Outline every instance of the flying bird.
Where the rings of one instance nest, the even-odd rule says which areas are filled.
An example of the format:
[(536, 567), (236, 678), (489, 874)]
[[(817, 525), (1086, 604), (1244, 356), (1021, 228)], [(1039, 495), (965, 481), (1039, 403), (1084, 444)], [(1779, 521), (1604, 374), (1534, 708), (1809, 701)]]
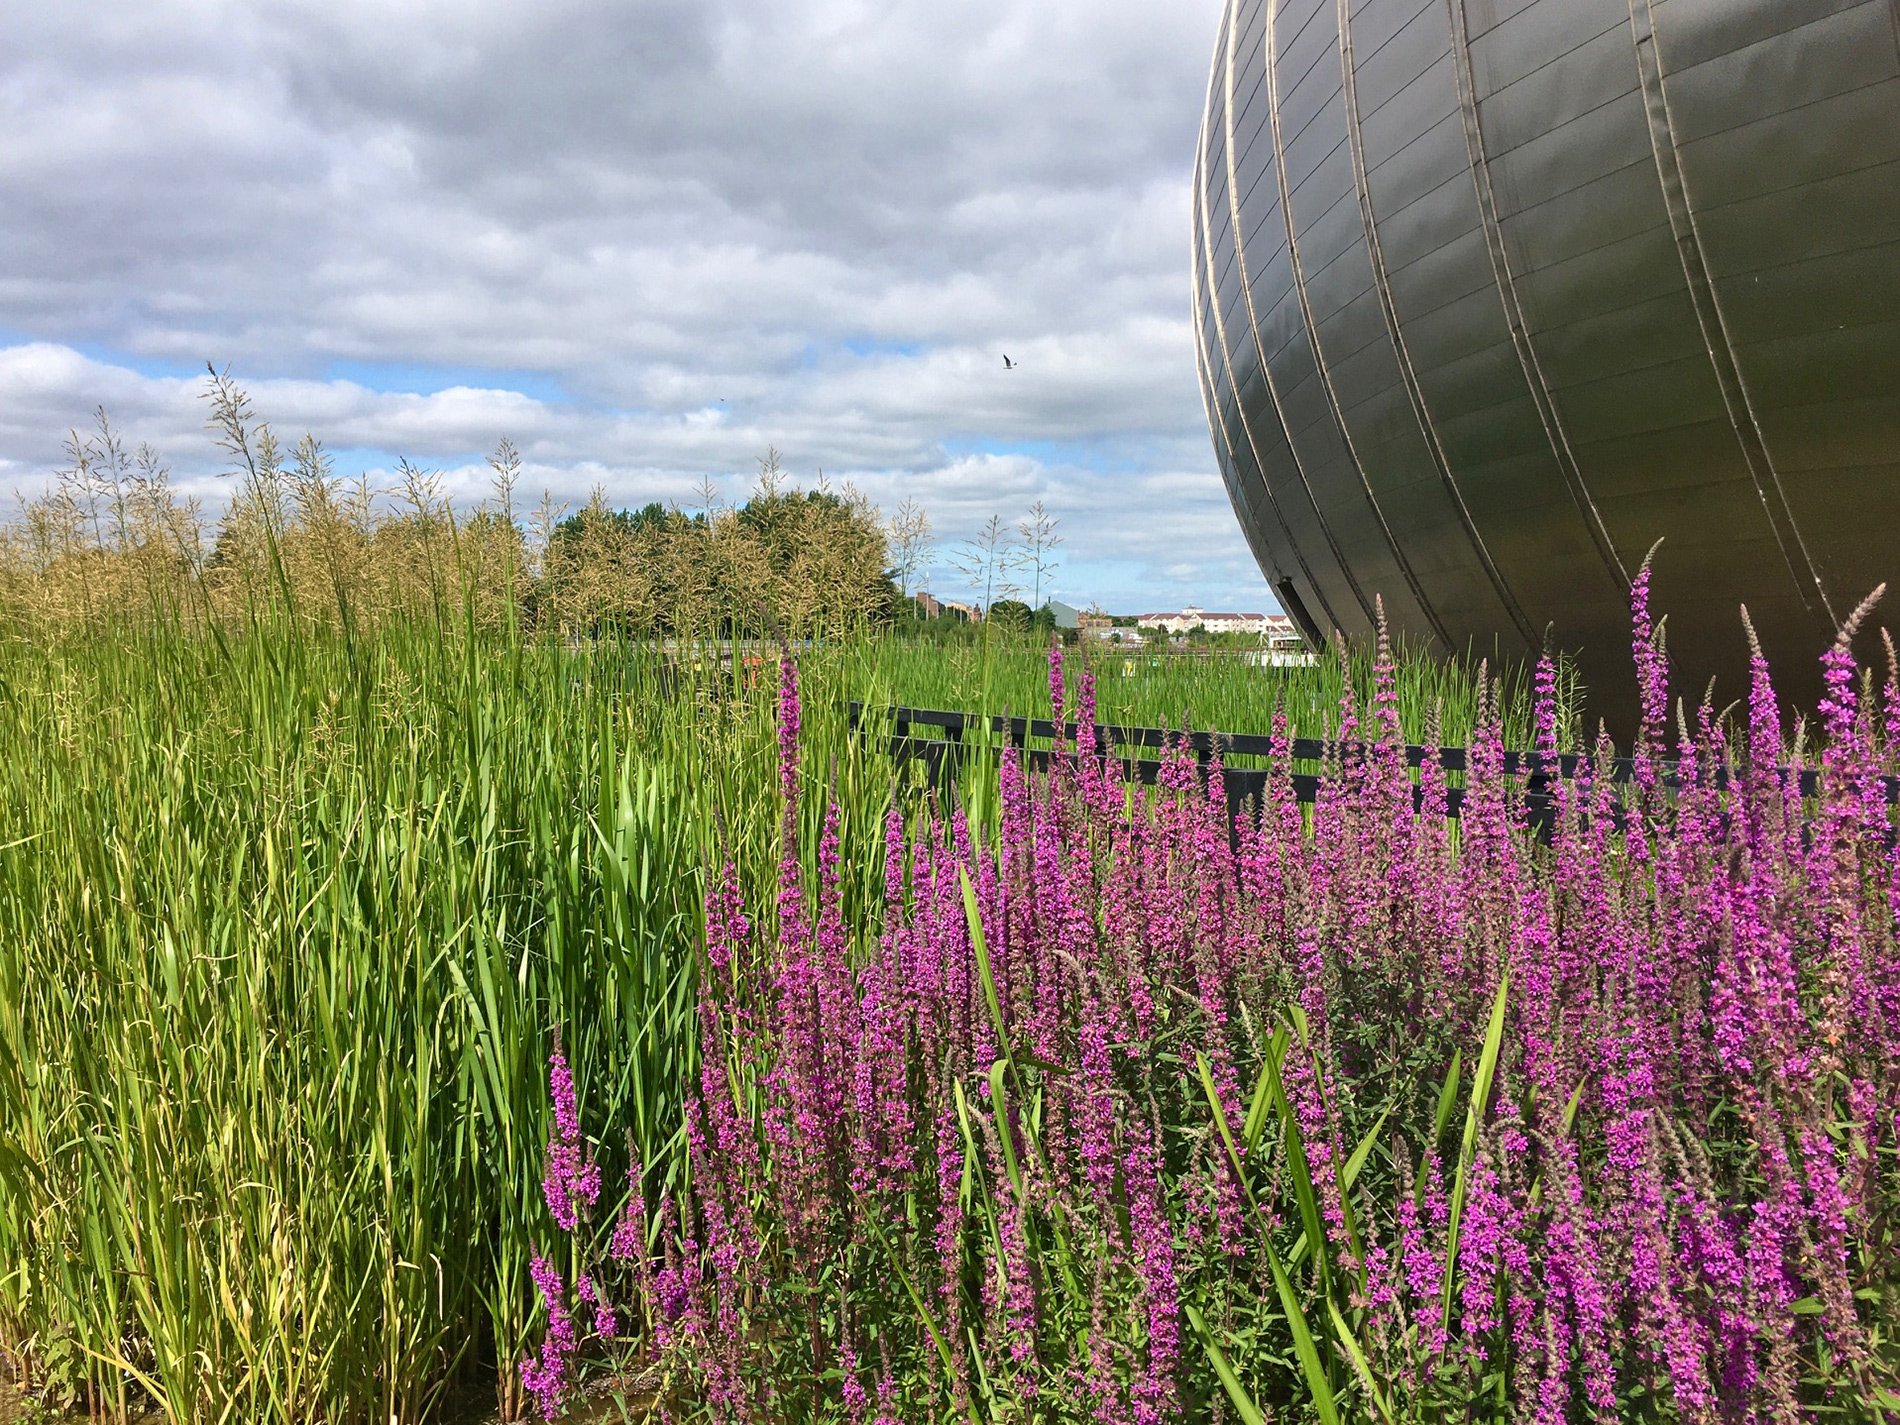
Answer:
[(1005, 353), (1003, 358), (1006, 369), (1017, 369), (1018, 365)]

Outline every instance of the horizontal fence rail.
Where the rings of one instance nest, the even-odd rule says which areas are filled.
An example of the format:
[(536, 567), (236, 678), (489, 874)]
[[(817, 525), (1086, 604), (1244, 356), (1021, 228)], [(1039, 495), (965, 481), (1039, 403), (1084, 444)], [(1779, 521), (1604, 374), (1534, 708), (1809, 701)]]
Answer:
[[(965, 734), (984, 731), (1021, 750), (1035, 767), (1047, 767), (1051, 749), (1032, 747), (1030, 742), (1074, 738), (1080, 724), (1040, 719), (894, 706), (875, 708), (855, 701), (847, 704), (852, 727), (862, 729), (867, 722), (888, 717), (892, 728), (890, 749), (900, 760), (921, 759), (933, 781), (941, 781), (971, 749)], [(1275, 745), (1269, 736), (1094, 723), (1099, 758), (1119, 761), (1129, 775), (1148, 785), (1156, 782), (1163, 761), (1140, 753), (1185, 747), (1208, 769), (1218, 753), (1229, 805), (1237, 811), (1247, 798), (1264, 795), (1268, 770), (1226, 766), (1227, 756), (1272, 757)], [(1524, 804), (1532, 824), (1546, 835), (1554, 822), (1557, 781), (1575, 779), (1593, 760), (1579, 753), (1548, 754), (1507, 750), (1503, 755), (1503, 773), (1524, 779)], [(1286, 744), (1293, 762), (1323, 762), (1361, 757), (1369, 744), (1294, 737)], [(1466, 747), (1429, 748), (1408, 743), (1403, 750), (1409, 767), (1420, 767), (1430, 755), (1445, 773), (1461, 774), (1469, 769)], [(1811, 799), (1820, 793), (1817, 768), (1778, 769), (1783, 780), (1796, 775), (1801, 798)], [(1311, 804), (1322, 781), (1315, 773), (1293, 773), (1289, 779), (1297, 801)], [(1620, 756), (1608, 760), (1607, 774), (1612, 783), (1627, 784), (1635, 778), (1637, 759)], [(1681, 767), (1675, 759), (1657, 759), (1653, 764), (1664, 789), (1680, 787)], [(1456, 819), (1464, 803), (1464, 789), (1447, 787), (1445, 814)], [(1900, 777), (1882, 777), (1886, 805), (1900, 805)], [(1715, 786), (1726, 787), (1730, 779), (1726, 768), (1715, 771)], [(1424, 789), (1413, 787), (1414, 810), (1422, 810)], [(915, 729), (935, 729), (941, 736), (920, 736)]]

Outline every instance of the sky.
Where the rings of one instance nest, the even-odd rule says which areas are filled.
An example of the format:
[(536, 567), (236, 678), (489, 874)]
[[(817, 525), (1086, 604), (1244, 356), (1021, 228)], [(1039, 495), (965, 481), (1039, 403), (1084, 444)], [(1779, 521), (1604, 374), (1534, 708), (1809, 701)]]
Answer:
[(1038, 498), (1061, 522), (1057, 597), (1124, 613), (1182, 606), (1272, 609), (1220, 483), (1196, 379), (1189, 315), (1190, 178), (1220, 0), (743, 0), (635, 0), (617, 5), (507, 0), (125, 0), (79, 6), (0, 0), (8, 48), (0, 88), (0, 515), (61, 468), (66, 435), (103, 405), (126, 440), (156, 446), (183, 486), (215, 510), (230, 487), (200, 399), (207, 362), (230, 370), (285, 444), (312, 432), (346, 472), (390, 470), (399, 457), (440, 472), (454, 498), (472, 504), (487, 492), (485, 454), (507, 435), (526, 457), (520, 498), (578, 505), (597, 487), (614, 506), (742, 498), (769, 446), (799, 483), (852, 484), (887, 511), (912, 498), (929, 512), (938, 546), (925, 582), (944, 596), (963, 592), (952, 556), (994, 514), (1013, 525)]

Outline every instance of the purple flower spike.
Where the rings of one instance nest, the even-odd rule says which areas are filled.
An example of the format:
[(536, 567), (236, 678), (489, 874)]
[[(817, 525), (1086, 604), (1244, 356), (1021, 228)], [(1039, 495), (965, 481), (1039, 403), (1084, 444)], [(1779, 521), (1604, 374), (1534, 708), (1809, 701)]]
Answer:
[(592, 1209), (599, 1196), (601, 1181), (598, 1165), (592, 1162), (580, 1132), (577, 1099), (569, 1065), (564, 1053), (558, 1047), (550, 1057), (549, 1086), (556, 1128), (547, 1146), (543, 1182), (544, 1199), (553, 1218), (564, 1231), (575, 1232), (585, 1212)]

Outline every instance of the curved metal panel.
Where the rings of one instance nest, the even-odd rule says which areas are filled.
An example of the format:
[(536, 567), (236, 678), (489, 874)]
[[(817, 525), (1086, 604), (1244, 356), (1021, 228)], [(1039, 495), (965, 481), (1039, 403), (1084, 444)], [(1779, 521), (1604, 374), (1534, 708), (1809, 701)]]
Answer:
[[(1255, 424), (1248, 421), (1248, 408), (1260, 404), (1254, 387), (1262, 373), (1257, 363), (1248, 371), (1244, 358), (1258, 350), (1253, 322), (1243, 322), (1244, 338), (1222, 319), (1219, 296), (1207, 283), (1217, 269), (1209, 226), (1223, 215), (1208, 213), (1206, 185), (1201, 181), (1210, 161), (1218, 163), (1232, 144), (1231, 115), (1224, 101), (1232, 93), (1232, 34), (1239, 25), (1227, 25), (1228, 44), (1218, 47), (1210, 87), (1210, 109), (1197, 162), (1193, 218), (1195, 250), (1194, 310), (1199, 338), (1197, 361), (1210, 428), (1217, 434), (1217, 460), (1255, 558), (1308, 637), (1317, 639), (1342, 626), (1306, 554), (1313, 541), (1299, 539), (1275, 489), (1265, 480)], [(1231, 263), (1238, 265), (1237, 233), (1228, 232), (1222, 246), (1231, 250)], [(1350, 573), (1335, 551), (1334, 578), (1350, 581)], [(1277, 424), (1269, 428), (1287, 454), (1283, 430)], [(1244, 268), (1238, 269), (1244, 292)]]
[(1809, 671), (1837, 612), (1900, 567), (1886, 524), (1900, 500), (1900, 0), (1238, 0), (1223, 18), (1196, 177), (1196, 308), (1204, 385), (1224, 473), (1265, 568), (1289, 594), (1358, 632), (1377, 593), (1396, 627), (1443, 644), (1529, 645), (1548, 627), (1611, 696), (1626, 683), (1627, 571), (1659, 536), (1668, 540), (1656, 576), (1658, 605), (1670, 611), (1672, 655), (1688, 678), (1740, 672), (1745, 656), (1735, 606), (1744, 600), (1780, 668)]
[(1606, 569), (1626, 588), (1630, 578), (1580, 470), (1533, 343), (1504, 239), (1493, 173), (1486, 144), (1464, 0), (1448, 0), (1452, 26), (1451, 55), (1468, 155), (1479, 204), (1481, 221), (1511, 339), (1554, 456)]
[(1763, 439), (1759, 422), (1737, 362), (1735, 348), (1711, 282), (1708, 263), (1683, 178), (1676, 131), (1656, 35), (1653, 0), (1628, 0), (1645, 110), (1665, 203), (1700, 331), (1737, 443), (1790, 573), (1804, 602), (1813, 594), (1826, 620), (1822, 633), (1839, 624), (1786, 500), (1781, 481)]
[(1487, 546), (1451, 473), (1441, 437), (1427, 405), (1399, 319), (1370, 189), (1357, 79), (1351, 0), (1336, 0), (1344, 109), (1357, 204), (1373, 288), (1393, 353), (1393, 372), (1403, 391), (1431, 467), (1438, 478), (1476, 560), (1510, 623), (1517, 628), (1529, 649), (1537, 648), (1537, 635)]
[(1461, 499), (1538, 638), (1558, 611), (1594, 602), (1604, 618), (1617, 618), (1626, 591), (1597, 555), (1590, 527), (1577, 508), (1512, 336), (1480, 208), (1452, 56), (1452, 20), (1442, 0), (1353, 0), (1355, 88), (1358, 92), (1366, 179), (1402, 346), (1407, 353)]
[[(1887, 575), (1862, 543), (1827, 539), (1827, 529), (1866, 518), (1867, 505), (1899, 476), (1900, 440), (1869, 436), (1866, 420), (1842, 415), (1841, 406), (1900, 389), (1892, 235), (1900, 230), (1900, 54), (1893, 46), (1890, 4), (1822, 0), (1797, 6), (1755, 3), (1726, 18), (1694, 5), (1658, 7), (1655, 52), (1675, 136), (1683, 193), (1737, 376), (1785, 503), (1788, 522), (1826, 597), (1827, 623)], [(1760, 107), (1735, 105), (1737, 88), (1772, 100)]]
[[(1336, 389), (1319, 342), (1305, 267), (1300, 254), (1300, 225), (1293, 214), (1294, 181), (1291, 170), (1295, 160), (1289, 145), (1310, 138), (1320, 105), (1314, 103), (1310, 114), (1290, 132), (1282, 107), (1279, 37), (1286, 13), (1277, 0), (1268, 0), (1265, 30), (1267, 103), (1290, 290), (1297, 308), (1298, 347), (1291, 339), (1282, 347), (1304, 357), (1305, 377), (1321, 406), (1304, 430), (1343, 480), (1356, 480), (1370, 518), (1410, 596), (1409, 604), (1398, 597), (1398, 589), (1385, 591), (1383, 597), (1398, 610), (1396, 616), (1422, 633), (1428, 632), (1446, 649), (1455, 646), (1427, 596), (1374, 492), (1343, 416)], [(1326, 7), (1322, 0), (1307, 0), (1290, 25), (1295, 42), (1310, 32)], [(1301, 64), (1298, 47), (1289, 69), (1297, 71)], [(1316, 58), (1305, 61), (1305, 75), (1311, 75)], [(1321, 86), (1306, 86), (1309, 97)], [(1294, 431), (1293, 438), (1297, 445), (1302, 432)], [(1302, 182), (1313, 175), (1302, 172)]]
[[(1227, 215), (1234, 234), (1240, 293), (1244, 304), (1244, 333), (1223, 332), (1223, 341), (1238, 388), (1246, 389), (1256, 383), (1273, 420), (1248, 420), (1244, 402), (1241, 416), (1256, 469), (1264, 471), (1262, 437), (1270, 444), (1278, 467), (1291, 466), (1299, 489), (1290, 502), (1302, 512), (1310, 508), (1312, 525), (1324, 543), (1337, 576), (1322, 585), (1312, 564), (1301, 558), (1299, 571), (1305, 583), (1307, 607), (1316, 607), (1330, 629), (1344, 629), (1334, 605), (1342, 583), (1361, 619), (1371, 621), (1373, 606), (1357, 582), (1320, 507), (1299, 458), (1288, 440), (1279, 398), (1260, 343), (1259, 327), (1246, 260), (1245, 225), (1248, 199), (1268, 191), (1261, 179), (1271, 164), (1272, 148), (1262, 86), (1255, 85), (1246, 91), (1251, 101), (1237, 118), (1235, 101), (1243, 59), (1264, 52), (1262, 40), (1268, 0), (1252, 0), (1244, 7), (1244, 20), (1228, 28), (1228, 42), (1218, 56), (1217, 80), (1222, 88), (1216, 105), (1226, 121), (1226, 146), (1230, 203)], [(1282, 522), (1290, 533), (1298, 515), (1286, 514)], [(1244, 138), (1245, 152), (1236, 146)]]
[[(1246, 423), (1245, 408), (1228, 356), (1229, 349), (1215, 303), (1197, 274), (1194, 293), (1197, 330), (1201, 333), (1198, 362), (1204, 400), (1211, 428), (1217, 432), (1217, 456), (1229, 492), (1258, 563), (1276, 585), (1286, 581), (1297, 567), (1330, 623), (1336, 622), (1308, 567), (1299, 545), (1292, 539), (1275, 491), (1261, 478), (1259, 458)], [(1197, 253), (1205, 253), (1206, 217), (1198, 183), (1194, 222)], [(1250, 459), (1243, 459), (1232, 427), (1240, 426)], [(1216, 351), (1224, 359), (1219, 365), (1213, 360)]]
[[(1224, 324), (1224, 347), (1235, 384), (1243, 394), (1239, 416), (1245, 443), (1235, 442), (1233, 455), (1244, 464), (1250, 455), (1255, 480), (1285, 492), (1279, 508), (1286, 529), (1303, 553), (1296, 589), (1299, 602), (1329, 630), (1362, 631), (1371, 627), (1374, 606), (1342, 550), (1355, 531), (1335, 529), (1291, 437), (1280, 392), (1262, 340), (1263, 322), (1254, 301), (1260, 280), (1248, 268), (1248, 254), (1264, 251), (1259, 234), (1280, 228), (1272, 141), (1267, 122), (1263, 34), (1268, 0), (1242, 0), (1236, 18), (1222, 32), (1228, 42), (1218, 49), (1201, 162), (1224, 122), (1228, 159), (1229, 214), (1242, 310)], [(1197, 247), (1197, 259), (1214, 266), (1211, 253)], [(1208, 185), (1198, 185), (1197, 203), (1205, 203)], [(1198, 218), (1211, 224), (1217, 216), (1196, 210)], [(1235, 94), (1245, 95), (1236, 113)]]
[[(1251, 463), (1241, 460), (1232, 435), (1232, 424), (1244, 421), (1230, 365), (1214, 361), (1215, 352), (1226, 358), (1227, 345), (1218, 323), (1218, 303), (1206, 284), (1214, 266), (1207, 244), (1206, 193), (1202, 178), (1206, 170), (1208, 144), (1215, 131), (1213, 97), (1223, 83), (1219, 48), (1210, 82), (1210, 118), (1204, 129), (1195, 168), (1193, 222), (1194, 252), (1192, 295), (1197, 344), (1197, 365), (1206, 417), (1216, 436), (1216, 452), (1223, 479), (1257, 563), (1274, 583), (1284, 578), (1283, 571), (1299, 558), (1298, 548), (1278, 514), (1277, 500), (1260, 476), (1257, 458)], [(1231, 29), (1230, 17), (1223, 19), (1223, 36)]]

